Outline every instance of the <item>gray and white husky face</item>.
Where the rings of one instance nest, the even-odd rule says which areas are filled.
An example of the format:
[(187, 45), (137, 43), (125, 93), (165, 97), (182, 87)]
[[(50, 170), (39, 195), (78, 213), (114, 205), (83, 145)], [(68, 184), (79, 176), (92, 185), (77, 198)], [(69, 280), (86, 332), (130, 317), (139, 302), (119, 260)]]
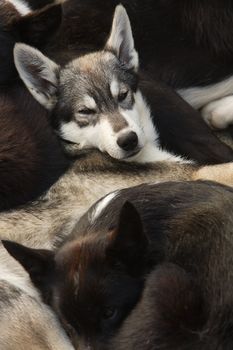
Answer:
[(143, 100), (137, 101), (137, 81), (138, 55), (135, 49), (130, 23), (125, 9), (120, 5), (116, 8), (110, 36), (103, 51), (88, 54), (74, 60), (62, 68), (36, 50), (23, 44), (17, 44), (15, 48), (15, 64), (22, 79), (33, 96), (52, 113), (51, 118), (52, 124), (61, 139), (73, 144), (76, 149), (85, 149), (96, 148), (103, 152), (107, 152), (111, 157), (119, 159), (126, 159), (138, 153), (144, 146), (146, 141), (144, 132), (140, 122), (140, 116), (142, 108), (141, 104)]
[(113, 157), (119, 159), (127, 158), (136, 153), (144, 146), (144, 134), (140, 127), (140, 120), (139, 111), (135, 102), (137, 87), (137, 78), (135, 73), (120, 63), (116, 56), (112, 52), (104, 52), (94, 53), (76, 60), (72, 62), (62, 70), (60, 76), (59, 99), (52, 116), (53, 124), (58, 131), (61, 138), (77, 144), (80, 149), (91, 148), (97, 148), (104, 152), (108, 153)]

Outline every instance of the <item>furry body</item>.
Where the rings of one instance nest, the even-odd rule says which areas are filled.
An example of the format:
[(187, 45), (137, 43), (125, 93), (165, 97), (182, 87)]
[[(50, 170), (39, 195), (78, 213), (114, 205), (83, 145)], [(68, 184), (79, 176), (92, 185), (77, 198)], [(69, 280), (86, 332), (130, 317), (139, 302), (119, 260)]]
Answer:
[(0, 93), (0, 126), (1, 130), (0, 145), (0, 210), (4, 210), (18, 206), (36, 198), (48, 189), (68, 167), (68, 163), (56, 138), (53, 134), (49, 127), (46, 113), (29, 95), (22, 85), (14, 80), (16, 73), (11, 57), (14, 43), (18, 40), (23, 40), (27, 42), (33, 42), (38, 45), (45, 41), (44, 36), (48, 37), (53, 34), (59, 25), (61, 18), (61, 9), (60, 5), (50, 7), (26, 16), (20, 16), (11, 4), (3, 1), (0, 6), (0, 55), (2, 58), (2, 64), (0, 70), (0, 85), (2, 85)]
[[(0, 72), (0, 86), (7, 86), (14, 81), (17, 75), (13, 59), (13, 48), (16, 42), (21, 41), (39, 47), (44, 46), (58, 28), (61, 22), (61, 6), (57, 5), (36, 11), (29, 10), (29, 13), (22, 13), (18, 12), (16, 7), (10, 2), (3, 0), (0, 5), (0, 41), (1, 45), (0, 52), (1, 63)], [(18, 1), (19, 5), (20, 1)]]
[[(6, 350), (13, 350), (17, 349), (22, 350), (28, 349), (47, 350), (72, 350), (73, 348), (68, 339), (65, 333), (54, 314), (48, 307), (43, 304), (40, 296), (32, 284), (23, 270), (10, 256), (6, 254), (5, 250), (1, 243), (0, 248), (0, 259), (1, 263), (0, 272), (0, 308), (1, 314), (0, 337), (0, 348)], [(37, 236), (35, 232), (33, 236), (29, 237), (23, 233), (20, 235), (8, 234), (9, 239), (13, 238), (20, 242), (28, 245), (34, 247), (48, 248), (50, 245), (46, 242), (42, 236)]]
[(69, 171), (58, 180), (39, 200), (26, 205), (18, 210), (2, 213), (0, 216), (0, 228), (2, 239), (9, 234), (21, 235), (24, 231), (25, 235), (33, 236), (35, 232), (43, 237), (45, 241), (49, 241), (49, 237), (54, 238), (54, 232), (56, 232), (59, 240), (59, 233), (63, 236), (70, 233), (74, 225), (85, 211), (97, 200), (105, 194), (121, 188), (128, 187), (147, 182), (157, 182), (175, 180), (208, 179), (214, 180), (215, 176), (218, 181), (232, 186), (233, 182), (232, 162), (221, 166), (215, 166), (199, 167), (195, 165), (189, 164), (162, 162), (158, 162), (154, 164), (142, 164), (119, 162), (97, 151), (93, 151), (86, 154), (81, 154)]
[[(29, 273), (34, 284), (40, 289), (45, 301), (49, 303), (62, 318), (65, 325), (70, 325), (78, 332), (79, 349), (104, 349), (122, 349), (126, 348), (147, 349), (187, 349), (211, 349), (218, 345), (220, 349), (229, 349), (232, 345), (231, 325), (232, 319), (231, 306), (233, 302), (229, 287), (232, 283), (231, 267), (232, 263), (232, 231), (233, 209), (232, 204), (233, 194), (232, 189), (215, 183), (200, 182), (173, 182), (154, 185), (149, 184), (117, 191), (96, 203), (81, 219), (63, 245), (51, 256), (45, 251), (28, 249), (10, 242), (4, 242), (5, 247), (24, 267)], [(153, 278), (149, 279), (144, 290), (145, 279), (154, 268)], [(167, 267), (167, 263), (171, 263), (173, 267)]]

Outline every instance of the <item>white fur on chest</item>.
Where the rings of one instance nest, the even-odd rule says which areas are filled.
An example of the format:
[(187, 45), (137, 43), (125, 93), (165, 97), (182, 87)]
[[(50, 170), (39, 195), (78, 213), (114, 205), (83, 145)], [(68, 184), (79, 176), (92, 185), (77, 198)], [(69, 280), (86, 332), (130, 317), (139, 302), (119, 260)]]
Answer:
[(135, 102), (140, 118), (140, 125), (145, 137), (146, 142), (142, 150), (135, 156), (130, 158), (129, 161), (134, 161), (140, 163), (154, 162), (161, 161), (170, 161), (187, 163), (191, 163), (190, 161), (186, 161), (181, 157), (173, 154), (161, 148), (158, 141), (159, 139), (159, 135), (152, 121), (151, 116), (151, 112), (149, 107), (143, 97), (139, 90), (135, 95)]

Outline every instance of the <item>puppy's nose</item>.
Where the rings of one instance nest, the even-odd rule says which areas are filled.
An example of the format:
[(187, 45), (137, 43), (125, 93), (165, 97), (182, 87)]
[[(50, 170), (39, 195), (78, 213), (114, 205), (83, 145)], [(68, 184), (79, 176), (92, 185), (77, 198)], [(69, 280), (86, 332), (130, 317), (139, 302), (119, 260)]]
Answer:
[(138, 143), (138, 137), (136, 133), (131, 131), (127, 134), (123, 135), (118, 138), (117, 143), (123, 150), (127, 151), (131, 151), (135, 149), (137, 147)]

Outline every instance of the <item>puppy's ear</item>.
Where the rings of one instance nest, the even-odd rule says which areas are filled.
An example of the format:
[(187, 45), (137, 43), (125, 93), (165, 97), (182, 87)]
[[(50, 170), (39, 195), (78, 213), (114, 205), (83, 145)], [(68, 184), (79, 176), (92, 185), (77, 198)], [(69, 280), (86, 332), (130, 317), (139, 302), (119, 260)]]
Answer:
[(30, 276), (31, 280), (36, 287), (44, 294), (45, 289), (47, 288), (48, 278), (51, 272), (54, 267), (54, 253), (49, 250), (35, 249), (29, 248), (15, 242), (5, 240), (1, 240), (3, 245), (10, 255), (18, 261), (28, 273)]
[(59, 66), (54, 62), (45, 56), (38, 50), (27, 45), (19, 43), (15, 45), (14, 51), (14, 55), (15, 65), (21, 78), (24, 82), (26, 86), (31, 93), (38, 102), (43, 105), (46, 109), (50, 110), (55, 106), (57, 99), (56, 95), (57, 93), (58, 82)]
[(122, 5), (118, 5), (115, 10), (112, 26), (111, 33), (106, 45), (105, 49), (112, 51), (116, 54), (120, 61), (126, 65), (130, 69), (137, 71), (139, 63), (138, 54), (135, 49), (133, 36), (129, 18), (125, 9)]
[(22, 41), (33, 46), (39, 47), (45, 44), (52, 35), (59, 29), (62, 19), (62, 8), (60, 3), (55, 5), (51, 5), (44, 8), (40, 10), (35, 11), (27, 15), (20, 18), (15, 24), (16, 29), (20, 35), (21, 41)]
[(148, 239), (146, 235), (143, 230), (141, 219), (139, 214), (135, 207), (129, 202), (125, 202), (122, 208), (120, 213), (118, 225), (111, 236), (109, 245), (107, 248), (107, 256), (114, 260), (122, 263), (132, 272), (138, 270), (138, 265), (143, 265), (143, 260), (146, 254), (147, 250), (148, 243)]

